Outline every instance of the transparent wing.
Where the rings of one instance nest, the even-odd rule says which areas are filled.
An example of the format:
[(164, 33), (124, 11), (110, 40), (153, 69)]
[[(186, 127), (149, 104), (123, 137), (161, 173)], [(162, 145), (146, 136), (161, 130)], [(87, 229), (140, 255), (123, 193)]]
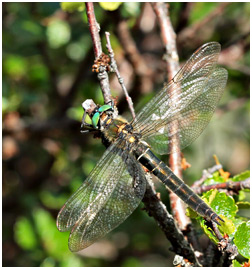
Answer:
[(227, 72), (224, 68), (219, 68), (214, 70), (205, 86), (203, 93), (197, 97), (194, 101), (186, 106), (186, 107), (175, 114), (159, 127), (155, 127), (158, 129), (158, 132), (149, 132), (147, 137), (143, 136), (145, 141), (156, 151), (160, 154), (167, 154), (170, 150), (168, 146), (176, 140), (180, 142), (177, 148), (174, 148), (173, 151), (177, 151), (179, 148), (182, 149), (189, 145), (192, 141), (196, 139), (206, 127), (210, 120), (223, 93), (226, 84), (227, 78)]
[(136, 117), (132, 124), (135, 129), (142, 134), (143, 139), (159, 154), (167, 154), (171, 152), (169, 146), (174, 139), (179, 139), (181, 149), (187, 146), (199, 136), (208, 123), (221, 97), (225, 87), (227, 79), (227, 73), (225, 69), (217, 68), (216, 65), (220, 49), (220, 44), (216, 42), (211, 42), (204, 45), (196, 51), (175, 76), (170, 83), (147, 104)]
[(139, 204), (145, 192), (145, 178), (144, 173), (141, 167), (135, 159), (125, 148), (125, 142), (120, 139), (108, 148), (87, 179), (65, 204), (59, 213), (57, 220), (57, 226), (60, 231), (64, 231), (72, 229), (69, 240), (69, 247), (71, 251), (78, 251), (87, 247), (113, 229), (125, 220)]

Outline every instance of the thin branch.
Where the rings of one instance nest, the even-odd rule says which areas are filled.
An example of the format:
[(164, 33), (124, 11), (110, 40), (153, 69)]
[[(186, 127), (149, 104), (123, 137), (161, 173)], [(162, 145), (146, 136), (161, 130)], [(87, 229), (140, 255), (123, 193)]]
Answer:
[(96, 20), (96, 18), (94, 12), (94, 8), (93, 3), (91, 3), (87, 2), (86, 4), (85, 2), (86, 7), (86, 11), (88, 19), (90, 33), (91, 35), (95, 58), (98, 58), (102, 53), (102, 48), (101, 41), (99, 33), (100, 31), (100, 27)]
[(238, 250), (236, 246), (230, 243), (229, 239), (227, 238), (222, 237), (221, 233), (219, 231), (216, 223), (212, 223), (213, 229), (214, 232), (217, 237), (219, 242), (218, 243), (218, 249), (225, 255), (229, 256), (229, 259), (230, 261), (234, 259), (238, 254)]
[(109, 54), (111, 62), (111, 66), (113, 70), (111, 71), (115, 72), (119, 82), (121, 86), (126, 97), (126, 100), (127, 102), (132, 115), (133, 119), (135, 119), (135, 113), (132, 100), (128, 93), (128, 92), (124, 83), (123, 78), (122, 78), (118, 69), (117, 64), (114, 57), (114, 53), (110, 42), (110, 37), (109, 39), (110, 34), (109, 32), (105, 32), (106, 39), (107, 43), (107, 47)]
[[(100, 27), (96, 20), (95, 14), (94, 11), (93, 3), (87, 2), (89, 3), (85, 3), (86, 7), (86, 11), (88, 19), (90, 33), (91, 35), (92, 41), (95, 57), (97, 60), (102, 54), (102, 49), (100, 35), (99, 36)], [(106, 69), (101, 67), (97, 76), (100, 83), (100, 85), (103, 95), (104, 99), (104, 103), (106, 103), (106, 104), (111, 102), (111, 93), (108, 76)]]
[[(170, 81), (175, 75), (179, 69), (178, 55), (176, 45), (176, 35), (173, 29), (169, 16), (168, 8), (167, 4), (160, 2), (156, 3), (152, 3), (153, 8), (158, 20), (160, 27), (162, 40), (166, 50), (165, 58), (167, 66), (168, 80)], [(190, 219), (186, 216), (184, 203), (180, 200), (176, 194), (170, 193), (171, 206), (173, 211), (173, 214), (178, 223), (181, 230), (186, 230), (191, 223)], [(176, 153), (171, 154), (169, 160), (169, 165), (174, 173), (182, 179), (181, 156), (181, 152), (176, 150)], [(179, 137), (171, 144), (170, 151), (175, 153), (175, 149), (179, 148)], [(173, 127), (176, 130), (178, 127), (175, 123)], [(174, 130), (168, 130), (172, 132)], [(174, 93), (171, 94), (174, 95)]]
[(198, 194), (208, 191), (212, 189), (223, 189), (234, 192), (234, 193), (238, 193), (239, 190), (248, 189), (250, 189), (250, 178), (244, 179), (246, 180), (236, 182), (232, 181), (225, 182), (223, 183), (213, 184), (205, 186), (201, 186), (198, 188), (194, 188), (194, 191)]
[(203, 170), (203, 174), (201, 178), (199, 180), (195, 181), (191, 187), (194, 191), (195, 190), (201, 186), (208, 177), (212, 176), (213, 173), (221, 169), (222, 167), (222, 165), (220, 164), (216, 165), (214, 165), (214, 166), (206, 170)]

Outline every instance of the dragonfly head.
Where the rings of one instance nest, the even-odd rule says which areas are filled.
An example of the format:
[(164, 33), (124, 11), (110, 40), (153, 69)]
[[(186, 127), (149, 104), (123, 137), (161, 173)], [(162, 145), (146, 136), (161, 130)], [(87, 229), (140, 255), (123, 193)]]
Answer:
[(114, 113), (117, 113), (117, 110), (115, 106), (114, 107), (114, 103), (112, 100), (111, 105), (107, 104), (100, 106), (101, 105), (96, 105), (92, 99), (88, 99), (82, 103), (82, 106), (84, 110), (83, 118), (82, 119), (82, 123), (81, 127), (87, 127), (90, 129), (96, 130), (100, 130), (102, 127), (102, 122), (109, 117), (114, 119)]

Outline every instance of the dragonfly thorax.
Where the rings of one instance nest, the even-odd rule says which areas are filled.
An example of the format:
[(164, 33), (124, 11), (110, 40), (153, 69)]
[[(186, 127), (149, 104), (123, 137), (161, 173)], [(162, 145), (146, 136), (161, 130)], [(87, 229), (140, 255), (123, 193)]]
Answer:
[(124, 118), (120, 117), (117, 118), (112, 120), (110, 120), (106, 121), (106, 126), (104, 126), (103, 130), (101, 130), (106, 140), (107, 140), (111, 143), (112, 143), (118, 138), (125, 140), (130, 147), (132, 147), (135, 145), (137, 145), (141, 137), (140, 133), (135, 133), (133, 128), (132, 125), (127, 122)]

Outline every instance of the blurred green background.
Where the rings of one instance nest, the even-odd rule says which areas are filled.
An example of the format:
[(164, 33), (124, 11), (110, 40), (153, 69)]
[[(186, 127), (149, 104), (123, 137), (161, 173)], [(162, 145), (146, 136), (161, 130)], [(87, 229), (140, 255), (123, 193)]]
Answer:
[[(82, 114), (81, 102), (91, 97), (96, 103), (103, 103), (102, 95), (95, 75), (91, 72), (94, 56), (85, 11), (78, 11), (69, 13), (62, 10), (59, 3), (2, 3), (3, 17), (3, 91), (2, 102), (3, 126), (3, 266), (171, 266), (174, 255), (169, 249), (170, 245), (152, 218), (148, 217), (142, 205), (121, 225), (102, 240), (77, 255), (70, 252), (67, 245), (69, 233), (61, 233), (57, 230), (55, 221), (59, 209), (84, 180), (100, 158), (105, 149), (100, 140), (94, 139), (91, 134), (84, 135), (79, 133)], [(220, 104), (211, 122), (199, 139), (184, 151), (185, 156), (192, 166), (184, 175), (185, 181), (190, 185), (202, 176), (202, 170), (214, 165), (213, 154), (217, 154), (225, 169), (234, 175), (249, 168), (249, 111), (250, 3), (170, 3), (170, 16), (176, 32), (178, 49), (181, 64), (187, 60), (196, 48), (209, 41), (217, 41), (223, 44), (219, 62), (228, 70), (229, 76), (227, 87)], [(95, 3), (95, 13), (101, 28), (101, 35), (105, 49), (104, 31), (110, 31), (111, 41), (121, 73), (135, 105), (136, 112), (160, 89), (166, 78), (165, 64), (162, 58), (164, 52), (155, 16), (149, 3), (133, 3), (121, 3), (116, 10), (108, 10), (108, 5)], [(111, 86), (113, 95), (118, 97), (119, 112), (125, 116), (130, 117), (125, 99), (115, 77), (111, 75)], [(169, 207), (168, 195), (162, 186), (154, 179), (162, 200)]]

